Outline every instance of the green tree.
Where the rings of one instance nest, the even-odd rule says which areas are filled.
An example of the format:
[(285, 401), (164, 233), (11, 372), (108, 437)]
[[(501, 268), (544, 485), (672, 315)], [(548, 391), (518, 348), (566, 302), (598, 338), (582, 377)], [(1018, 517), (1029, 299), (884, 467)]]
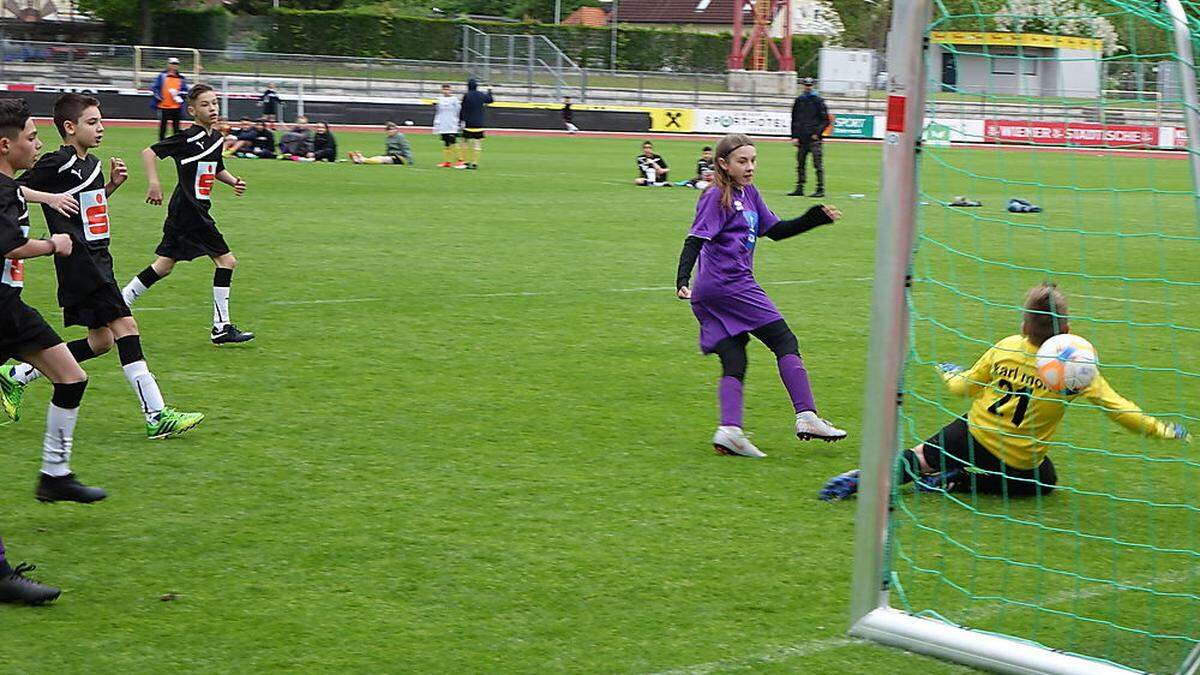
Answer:
[(134, 41), (144, 44), (153, 44), (154, 15), (174, 7), (174, 0), (79, 0), (78, 5), (80, 10), (91, 14), (104, 21), (111, 37), (123, 41)]

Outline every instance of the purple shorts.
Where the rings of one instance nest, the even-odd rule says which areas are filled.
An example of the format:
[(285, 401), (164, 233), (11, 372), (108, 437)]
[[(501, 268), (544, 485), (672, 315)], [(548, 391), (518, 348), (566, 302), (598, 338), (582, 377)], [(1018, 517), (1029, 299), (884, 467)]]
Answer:
[(706, 354), (712, 353), (717, 344), (724, 339), (749, 332), (784, 318), (761, 287), (755, 286), (733, 294), (692, 301), (691, 307), (700, 325), (700, 334), (699, 339), (701, 351)]

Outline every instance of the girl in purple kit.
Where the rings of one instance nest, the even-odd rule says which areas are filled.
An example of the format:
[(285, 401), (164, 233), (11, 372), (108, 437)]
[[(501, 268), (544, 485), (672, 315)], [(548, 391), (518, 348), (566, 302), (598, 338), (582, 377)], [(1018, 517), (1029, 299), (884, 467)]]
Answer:
[[(800, 356), (797, 339), (753, 275), (753, 254), (759, 236), (780, 241), (841, 218), (836, 207), (816, 205), (798, 218), (782, 222), (765, 204), (752, 183), (757, 159), (753, 140), (740, 133), (725, 136), (717, 146), (714, 184), (700, 196), (694, 222), (681, 252), (676, 285), (678, 298), (688, 299), (700, 326), (700, 346), (703, 353), (719, 355), (723, 371), (718, 390), (721, 418), (712, 442), (719, 454), (759, 457), (766, 456), (749, 441), (743, 430), (743, 382), (747, 364), (746, 348), (751, 334), (763, 342), (776, 356), (779, 373), (796, 411), (795, 433), (801, 440), (818, 439), (837, 442), (848, 434), (818, 416), (805, 366)], [(690, 285), (691, 271), (699, 258), (695, 283)]]

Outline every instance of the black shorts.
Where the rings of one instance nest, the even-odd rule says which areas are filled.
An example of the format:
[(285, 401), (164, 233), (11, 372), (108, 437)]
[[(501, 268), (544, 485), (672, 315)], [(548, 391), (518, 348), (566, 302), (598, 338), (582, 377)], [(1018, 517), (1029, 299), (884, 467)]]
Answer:
[(79, 303), (63, 308), (64, 325), (68, 326), (77, 325), (92, 329), (104, 327), (120, 318), (131, 316), (131, 312), (124, 300), (120, 289), (115, 283), (109, 282), (98, 287), (86, 298)]
[(15, 358), (19, 358), (25, 354), (50, 348), (62, 343), (62, 340), (37, 311), (18, 299), (0, 307), (0, 363)]
[(457, 140), (457, 134), (449, 133), (444, 133), (440, 135), (440, 136), (444, 146), (449, 147), (455, 144)]
[(485, 136), (485, 131), (481, 130), (471, 131), (473, 130), (464, 130), (462, 133), (462, 137), (467, 140), (482, 140)]
[(162, 240), (155, 251), (157, 255), (179, 261), (188, 261), (204, 256), (214, 257), (229, 253), (230, 249), (223, 236), (214, 224), (197, 223), (187, 229), (176, 226), (172, 219), (168, 217)]
[(395, 165), (402, 165), (409, 164), (410, 160), (404, 156), (399, 154), (389, 153), (387, 156), (393, 159), (392, 164)]
[(1031, 470), (1023, 470), (1009, 466), (977, 440), (970, 432), (966, 416), (957, 418), (924, 442), (924, 457), (926, 462), (934, 471), (943, 472), (959, 469), (965, 473), (965, 480), (953, 481), (950, 491), (1019, 496), (1045, 495), (1052, 492), (1057, 484), (1056, 469), (1049, 457), (1045, 457), (1040, 465)]

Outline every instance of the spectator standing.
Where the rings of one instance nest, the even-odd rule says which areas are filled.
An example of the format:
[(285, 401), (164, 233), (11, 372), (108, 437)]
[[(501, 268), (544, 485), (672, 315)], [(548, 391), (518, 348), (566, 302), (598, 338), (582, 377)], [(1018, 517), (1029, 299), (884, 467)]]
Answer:
[(259, 104), (261, 109), (261, 113), (268, 123), (270, 129), (275, 130), (275, 124), (279, 119), (280, 109), (282, 101), (275, 90), (275, 82), (268, 82), (265, 91), (260, 95)]
[(463, 97), (460, 112), (460, 117), (463, 127), (462, 137), (464, 145), (469, 146), (468, 161), (465, 168), (473, 170), (477, 169), (482, 155), (482, 145), (486, 129), (486, 107), (495, 101), (491, 90), (485, 93), (478, 90), (478, 81), (474, 78), (470, 78), (467, 84), (468, 90)]
[(813, 78), (804, 78), (802, 82), (804, 90), (794, 101), (792, 110), (791, 131), (793, 142), (797, 147), (797, 182), (795, 190), (788, 196), (804, 196), (804, 187), (806, 180), (806, 167), (808, 154), (812, 154), (817, 183), (815, 191), (808, 196), (815, 198), (824, 197), (823, 134), (829, 123), (828, 109), (823, 99), (814, 90), (815, 82)]
[(166, 69), (158, 74), (151, 89), (160, 121), (159, 132), (159, 140), (165, 139), (168, 122), (172, 124), (173, 134), (179, 134), (183, 105), (188, 89), (186, 79), (183, 74), (179, 72), (179, 60), (171, 56), (167, 61)]

